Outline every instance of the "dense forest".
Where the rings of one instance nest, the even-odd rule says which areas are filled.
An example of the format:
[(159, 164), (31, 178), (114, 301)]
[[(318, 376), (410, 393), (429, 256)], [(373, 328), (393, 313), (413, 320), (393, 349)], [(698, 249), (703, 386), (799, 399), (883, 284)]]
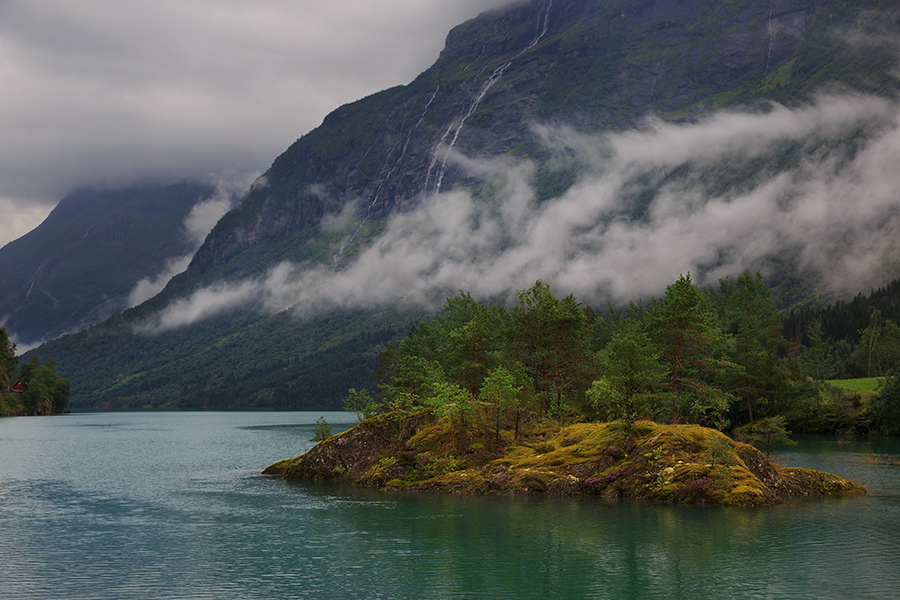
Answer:
[[(798, 432), (900, 434), (900, 384), (896, 370), (900, 362), (900, 328), (880, 311), (863, 298), (851, 303), (857, 310), (869, 310), (867, 324), (851, 336), (836, 338), (828, 335), (823, 326), (833, 314), (827, 310), (792, 316), (786, 328), (760, 273), (745, 272), (735, 279), (721, 279), (718, 288), (700, 289), (686, 274), (667, 287), (664, 297), (601, 314), (570, 295), (559, 299), (542, 280), (517, 293), (517, 304), (510, 309), (494, 303), (479, 303), (465, 292), (448, 299), (440, 316), (420, 321), (399, 341), (388, 343), (379, 357), (377, 401), (365, 390), (351, 389), (344, 406), (363, 415), (400, 408), (425, 408), (462, 421), (473, 418), (491, 421), (496, 429), (517, 428), (526, 419), (653, 421), (702, 424), (716, 428), (777, 435), (788, 427)], [(826, 384), (837, 372), (884, 376), (878, 392), (868, 397)], [(804, 344), (787, 338), (784, 332), (802, 329)], [(830, 310), (844, 310), (840, 303)]]
[(40, 362), (37, 356), (33, 356), (20, 367), (16, 352), (16, 346), (11, 340), (5, 328), (0, 328), (0, 417), (5, 416), (45, 415), (66, 412), (70, 393), (70, 382), (57, 374), (52, 361)]
[(887, 375), (898, 363), (900, 356), (900, 330), (896, 327), (900, 319), (900, 280), (894, 280), (884, 287), (874, 290), (867, 296), (861, 293), (851, 300), (835, 302), (829, 306), (792, 311), (785, 317), (785, 335), (797, 346), (818, 345), (825, 353), (817, 366), (823, 378), (881, 377)]

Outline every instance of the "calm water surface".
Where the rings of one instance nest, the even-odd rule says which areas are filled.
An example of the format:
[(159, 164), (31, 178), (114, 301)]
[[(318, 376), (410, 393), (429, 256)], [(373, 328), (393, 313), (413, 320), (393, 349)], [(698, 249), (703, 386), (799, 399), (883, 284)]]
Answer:
[[(307, 451), (317, 413), (103, 413), (0, 420), (0, 599), (80, 599), (483, 598), (879, 598), (900, 598), (900, 465), (900, 442), (893, 440), (839, 444), (824, 438), (809, 438), (778, 457), (783, 464), (823, 468), (869, 485), (869, 497), (805, 500), (766, 510), (658, 506), (584, 498), (482, 498), (375, 493), (325, 484), (290, 483), (258, 475), (269, 463)], [(355, 422), (346, 413), (325, 413), (335, 432)]]

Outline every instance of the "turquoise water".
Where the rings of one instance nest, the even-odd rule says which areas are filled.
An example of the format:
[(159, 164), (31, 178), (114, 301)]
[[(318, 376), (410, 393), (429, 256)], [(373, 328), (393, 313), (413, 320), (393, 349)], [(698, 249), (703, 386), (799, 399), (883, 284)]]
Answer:
[[(886, 462), (900, 459), (898, 440), (837, 444), (825, 438), (808, 438), (778, 457), (785, 464), (823, 468), (869, 485), (870, 495), (862, 498), (812, 499), (760, 510), (659, 506), (585, 498), (494, 498), (387, 494), (323, 484), (291, 483), (258, 475), (271, 462), (306, 451), (318, 413), (98, 413), (53, 417), (0, 419), (0, 599), (70, 598), (74, 599), (489, 598), (900, 598), (900, 467)], [(355, 418), (342, 412), (324, 414), (336, 431), (353, 423)]]

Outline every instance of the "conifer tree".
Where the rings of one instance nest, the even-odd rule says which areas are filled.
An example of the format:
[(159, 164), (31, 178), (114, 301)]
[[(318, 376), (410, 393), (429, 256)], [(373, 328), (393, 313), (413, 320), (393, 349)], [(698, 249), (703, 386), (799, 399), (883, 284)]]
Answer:
[(715, 424), (727, 408), (733, 397), (711, 384), (714, 374), (735, 368), (723, 357), (727, 338), (719, 328), (708, 297), (692, 282), (689, 273), (667, 287), (664, 299), (654, 299), (646, 313), (645, 319), (648, 335), (659, 348), (660, 360), (667, 368), (665, 383), (671, 396), (671, 418), (673, 422), (687, 418), (693, 421)]

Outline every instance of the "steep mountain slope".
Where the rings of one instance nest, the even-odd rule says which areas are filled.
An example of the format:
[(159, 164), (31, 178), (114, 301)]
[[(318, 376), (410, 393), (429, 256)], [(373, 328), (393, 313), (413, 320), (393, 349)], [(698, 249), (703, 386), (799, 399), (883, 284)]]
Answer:
[(97, 323), (127, 308), (130, 294), (141, 279), (156, 276), (169, 260), (190, 256), (197, 243), (184, 230), (184, 220), (198, 203), (211, 198), (215, 191), (213, 186), (183, 182), (167, 186), (147, 186), (118, 190), (82, 190), (65, 197), (38, 228), (0, 249), (0, 318), (21, 344), (31, 344)]
[[(541, 276), (590, 303), (621, 302), (656, 293), (685, 270), (708, 281), (756, 266), (785, 285), (778, 291), (787, 302), (812, 289), (834, 294), (878, 277), (890, 280), (899, 184), (891, 174), (897, 143), (898, 36), (900, 23), (895, 1), (781, 0), (534, 0), (482, 15), (452, 30), (437, 62), (408, 85), (390, 89), (333, 111), (318, 128), (296, 141), (214, 228), (190, 264), (159, 296), (103, 325), (40, 348), (73, 383), (72, 406), (308, 407), (332, 403), (347, 386), (366, 387), (377, 347), (461, 287), (501, 301)], [(851, 207), (846, 198), (866, 199)]]
[[(199, 274), (261, 243), (279, 239), (279, 246), (292, 245), (287, 239), (319, 224), (324, 216), (341, 213), (349, 204), (360, 218), (378, 218), (460, 183), (475, 185), (450, 158), (451, 149), (470, 156), (527, 155), (546, 160), (548, 152), (531, 128), (534, 123), (561, 123), (589, 131), (625, 129), (649, 115), (679, 119), (696, 118), (709, 109), (773, 99), (786, 104), (809, 98), (811, 90), (835, 82), (856, 90), (884, 92), (897, 88), (890, 72), (897, 59), (891, 48), (864, 48), (841, 42), (837, 37), (842, 30), (866, 26), (859, 21), (866, 8), (897, 8), (892, 2), (862, 2), (853, 7), (827, 0), (774, 0), (767, 2), (700, 0), (613, 1), (545, 0), (522, 3), (505, 11), (485, 14), (452, 30), (437, 62), (409, 85), (388, 90), (333, 111), (317, 129), (297, 141), (281, 156), (237, 208), (218, 224), (191, 265), (190, 274)], [(352, 234), (335, 242), (336, 261), (342, 257), (343, 244), (356, 241)]]

